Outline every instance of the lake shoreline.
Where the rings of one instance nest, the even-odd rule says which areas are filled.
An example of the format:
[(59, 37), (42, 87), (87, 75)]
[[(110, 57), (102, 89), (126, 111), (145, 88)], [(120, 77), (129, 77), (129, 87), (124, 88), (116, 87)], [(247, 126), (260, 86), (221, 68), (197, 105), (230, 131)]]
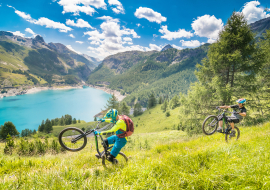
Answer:
[(113, 94), (114, 94), (119, 102), (120, 102), (127, 96), (122, 95), (119, 91), (110, 89), (106, 87), (97, 86), (89, 84), (87, 86), (97, 89), (101, 90), (107, 93), (112, 95)]
[(16, 96), (26, 94), (30, 94), (35, 93), (46, 90), (60, 90), (77, 89), (81, 89), (84, 87), (82, 86), (87, 86), (93, 88), (104, 91), (105, 92), (112, 95), (113, 94), (115, 95), (119, 102), (120, 102), (127, 96), (121, 95), (121, 93), (120, 92), (116, 90), (112, 90), (108, 88), (92, 85), (83, 84), (85, 85), (67, 86), (61, 86), (43, 87), (37, 87), (35, 86), (14, 88), (7, 90), (9, 92), (2, 94), (0, 94), (0, 98), (8, 97), (12, 96)]
[(7, 93), (1, 94), (0, 93), (0, 98), (8, 97), (12, 96), (16, 96), (26, 94), (30, 94), (46, 90), (63, 90), (74, 89), (83, 88), (83, 85), (78, 85), (76, 86), (62, 86), (44, 87), (35, 87), (37, 86), (25, 87), (13, 88), (9, 90), (7, 90)]

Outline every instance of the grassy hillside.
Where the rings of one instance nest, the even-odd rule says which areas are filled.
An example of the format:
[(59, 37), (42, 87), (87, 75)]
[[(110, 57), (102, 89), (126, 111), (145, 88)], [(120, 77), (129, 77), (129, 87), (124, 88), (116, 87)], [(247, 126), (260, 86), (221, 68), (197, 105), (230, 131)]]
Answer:
[(161, 105), (157, 105), (156, 107), (149, 110), (147, 110), (141, 115), (136, 117), (132, 117), (132, 119), (135, 125), (135, 129), (134, 129), (136, 134), (141, 133), (154, 132), (158, 132), (166, 130), (170, 130), (177, 129), (177, 127), (179, 123), (178, 114), (179, 116), (179, 108), (173, 109), (175, 110), (170, 110), (170, 112), (171, 116), (167, 117), (166, 117), (164, 112), (161, 109)]
[[(270, 129), (270, 123), (260, 126), (256, 126), (249, 128), (240, 128), (241, 132), (241, 136), (238, 142), (229, 143), (225, 143), (223, 135), (219, 134), (208, 136), (193, 137), (193, 139), (188, 139), (183, 132), (173, 130), (169, 131), (149, 133), (134, 134), (129, 141), (123, 150), (129, 158), (128, 164), (123, 168), (114, 167), (106, 170), (101, 166), (101, 162), (94, 157), (95, 151), (93, 142), (93, 138), (89, 138), (89, 142), (86, 148), (81, 151), (76, 153), (68, 152), (57, 155), (47, 154), (44, 156), (30, 157), (8, 156), (1, 154), (0, 159), (1, 189), (109, 189), (270, 189), (269, 171), (269, 163), (270, 157), (268, 149), (270, 145), (269, 137)], [(3, 151), (3, 144), (1, 144), (1, 151)]]

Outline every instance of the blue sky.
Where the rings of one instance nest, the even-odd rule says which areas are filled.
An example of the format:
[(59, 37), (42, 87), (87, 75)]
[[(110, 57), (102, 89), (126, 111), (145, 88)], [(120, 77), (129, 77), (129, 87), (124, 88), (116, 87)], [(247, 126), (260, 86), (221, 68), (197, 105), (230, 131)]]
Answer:
[(120, 52), (132, 50), (150, 51), (151, 50), (159, 50), (168, 43), (179, 49), (197, 47), (206, 42), (213, 43), (218, 38), (218, 33), (222, 28), (233, 11), (243, 12), (248, 22), (251, 23), (270, 16), (268, 7), (270, 3), (265, 0), (258, 1), (226, 0), (217, 1), (209, 0), (200, 1), (198, 0), (187, 1), (177, 0), (137, 0), (135, 1), (129, 0), (36, 0), (0, 0), (0, 31), (10, 31), (17, 35), (28, 37), (33, 37), (38, 34), (42, 36), (46, 42), (62, 43), (74, 51), (102, 59), (106, 56)]

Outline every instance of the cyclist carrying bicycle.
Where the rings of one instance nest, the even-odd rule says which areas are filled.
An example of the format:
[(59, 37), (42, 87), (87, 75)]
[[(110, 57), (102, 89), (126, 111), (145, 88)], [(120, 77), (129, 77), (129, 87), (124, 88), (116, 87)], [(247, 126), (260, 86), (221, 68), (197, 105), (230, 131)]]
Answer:
[[(230, 116), (225, 117), (230, 124), (232, 128), (231, 132), (230, 137), (235, 137), (236, 131), (235, 133), (234, 125), (235, 123), (239, 123), (246, 115), (247, 110), (246, 109), (244, 106), (246, 102), (246, 99), (242, 98), (235, 101), (239, 104), (238, 105), (224, 106), (217, 106), (217, 108), (227, 109), (228, 108), (233, 108), (237, 110), (237, 111), (234, 110), (233, 114)], [(222, 132), (222, 126), (223, 124), (222, 117), (221, 117), (217, 119), (219, 119), (219, 127), (217, 128), (217, 132)]]
[[(118, 154), (122, 148), (126, 145), (127, 141), (127, 139), (126, 137), (120, 138), (122, 133), (124, 133), (127, 129), (127, 127), (125, 122), (120, 116), (119, 118), (118, 111), (115, 109), (110, 109), (105, 115), (102, 119), (98, 120), (101, 122), (105, 122), (112, 123), (116, 124), (109, 130), (100, 132), (96, 131), (95, 130), (95, 134), (106, 135), (108, 135), (116, 133), (116, 135), (111, 136), (104, 140), (104, 143), (105, 141), (107, 148), (110, 144), (114, 144), (114, 145), (110, 153), (109, 161), (113, 163), (114, 163), (114, 159), (115, 159), (117, 164), (117, 160), (115, 158)], [(100, 158), (100, 156), (98, 154), (94, 155), (98, 158)]]

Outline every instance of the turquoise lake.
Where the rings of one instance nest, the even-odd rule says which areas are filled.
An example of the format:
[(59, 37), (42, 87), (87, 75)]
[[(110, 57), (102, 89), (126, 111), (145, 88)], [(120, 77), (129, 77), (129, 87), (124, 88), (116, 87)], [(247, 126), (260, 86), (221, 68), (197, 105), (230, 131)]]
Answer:
[(7, 97), (0, 99), (0, 125), (4, 125), (4, 122), (11, 121), (16, 127), (19, 132), (22, 130), (27, 128), (32, 130), (36, 129), (37, 131), (39, 125), (41, 124), (42, 120), (50, 119), (59, 118), (63, 115), (68, 114), (77, 119), (83, 120), (87, 122), (94, 120), (93, 116), (100, 112), (105, 106), (108, 99), (112, 96), (103, 91), (88, 87), (81, 89), (57, 90), (46, 90), (31, 94), (26, 94), (17, 96)]

